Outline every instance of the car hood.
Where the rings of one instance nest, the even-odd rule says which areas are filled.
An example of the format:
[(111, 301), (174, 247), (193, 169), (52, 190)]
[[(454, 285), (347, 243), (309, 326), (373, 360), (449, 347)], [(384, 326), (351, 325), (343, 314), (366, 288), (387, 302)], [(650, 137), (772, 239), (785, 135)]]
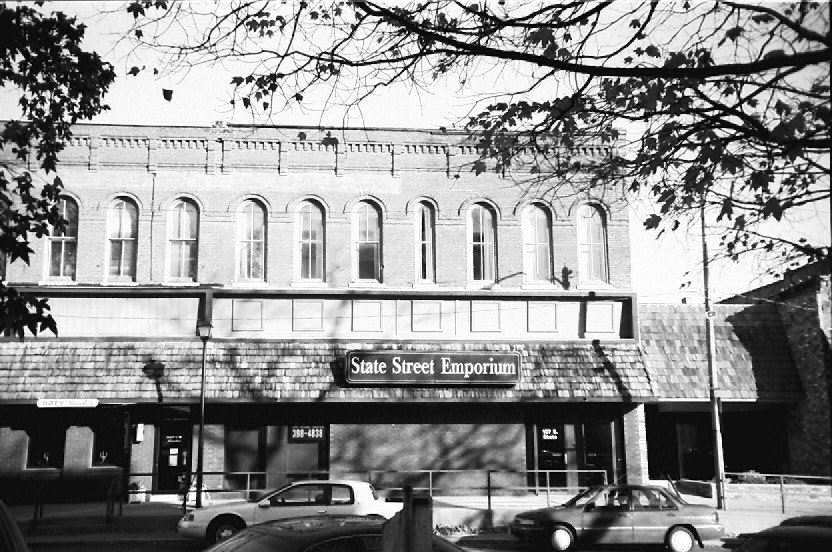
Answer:
[(236, 501), (223, 502), (220, 504), (213, 505), (193, 510), (192, 512), (195, 516), (212, 515), (223, 512), (230, 511), (240, 512), (250, 510), (252, 510), (257, 507), (257, 503), (246, 501), (248, 500), (234, 500)]
[(560, 505), (554, 507), (549, 507), (532, 510), (520, 513), (516, 517), (521, 519), (544, 520), (550, 520), (556, 513), (563, 512), (568, 509)]

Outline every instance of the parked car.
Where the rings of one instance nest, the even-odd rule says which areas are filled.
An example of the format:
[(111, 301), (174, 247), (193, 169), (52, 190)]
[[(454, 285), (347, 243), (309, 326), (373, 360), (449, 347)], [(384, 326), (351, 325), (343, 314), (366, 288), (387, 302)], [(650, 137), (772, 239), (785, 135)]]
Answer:
[[(832, 515), (804, 515), (784, 519), (779, 526), (807, 526), (824, 527), (832, 529)], [(735, 536), (723, 538), (723, 548), (732, 549), (736, 549), (746, 540), (751, 537), (756, 535), (756, 533), (741, 533)]]
[(708, 506), (688, 504), (680, 497), (669, 493), (661, 487), (645, 486), (611, 485), (602, 487), (591, 487), (560, 506), (529, 511), (517, 515), (510, 525), (511, 533), (521, 539), (559, 551), (570, 550), (578, 541), (582, 544), (664, 544), (674, 552), (689, 552), (697, 542), (703, 548), (702, 540), (719, 539), (724, 533), (724, 528), (719, 522), (718, 511)]
[(823, 526), (811, 525), (780, 525), (749, 535), (738, 547), (734, 548), (734, 552), (827, 552), (832, 549), (832, 528)]
[(310, 480), (296, 482), (279, 489), (263, 493), (252, 499), (227, 502), (194, 510), (186, 514), (178, 523), (178, 532), (184, 536), (216, 542), (220, 542), (248, 526), (267, 521), (325, 514), (346, 515), (370, 515), (388, 519), (402, 508), (402, 503), (387, 502), (379, 498), (373, 487), (367, 482), (347, 480)]
[[(210, 548), (205, 552), (261, 552), (265, 551), (296, 552), (382, 552), (382, 537), (383, 519), (359, 519), (355, 517), (331, 516), (317, 516), (299, 520), (267, 522), (255, 525)], [(432, 552), (464, 552), (464, 549), (437, 536), (432, 534)]]

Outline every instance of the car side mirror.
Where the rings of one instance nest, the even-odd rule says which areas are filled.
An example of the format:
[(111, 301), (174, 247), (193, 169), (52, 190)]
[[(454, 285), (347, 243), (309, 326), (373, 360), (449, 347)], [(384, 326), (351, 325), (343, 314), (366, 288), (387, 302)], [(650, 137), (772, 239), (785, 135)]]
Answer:
[(270, 508), (270, 504), (269, 500), (266, 500), (259, 502), (258, 505), (259, 508), (266, 509)]
[(592, 511), (596, 508), (596, 504), (592, 502), (586, 505), (585, 510), (586, 512)]

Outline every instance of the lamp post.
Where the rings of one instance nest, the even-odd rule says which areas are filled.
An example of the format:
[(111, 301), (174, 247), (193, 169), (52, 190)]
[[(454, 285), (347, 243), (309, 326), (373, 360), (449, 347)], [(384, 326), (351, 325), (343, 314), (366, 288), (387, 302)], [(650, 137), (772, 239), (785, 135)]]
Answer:
[(205, 383), (207, 342), (211, 337), (212, 327), (211, 323), (205, 320), (200, 320), (197, 325), (197, 332), (203, 344), (202, 351), (201, 373), (200, 396), (200, 407), (199, 420), (198, 443), (197, 469), (196, 487), (196, 508), (202, 508), (203, 470), (204, 430), (205, 418)]
[(703, 271), (704, 305), (706, 316), (707, 360), (709, 379), (709, 397), (712, 431), (716, 495), (718, 509), (725, 509), (725, 478), (723, 445), (721, 425), (720, 402), (718, 395), (719, 382), (718, 369), (716, 362), (714, 318), (715, 314), (711, 309), (709, 289), (709, 266), (706, 236), (705, 209), (705, 196), (703, 195), (700, 213), (703, 259)]

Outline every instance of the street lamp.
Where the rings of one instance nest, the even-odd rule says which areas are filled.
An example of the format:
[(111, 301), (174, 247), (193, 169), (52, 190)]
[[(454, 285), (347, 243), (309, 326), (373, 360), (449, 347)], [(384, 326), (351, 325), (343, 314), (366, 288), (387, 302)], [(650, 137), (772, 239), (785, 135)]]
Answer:
[(197, 324), (197, 333), (203, 343), (202, 352), (200, 393), (200, 410), (199, 421), (198, 444), (196, 491), (196, 508), (202, 508), (203, 470), (204, 426), (205, 420), (205, 382), (207, 342), (211, 338), (212, 328), (212, 324), (206, 320), (200, 320)]

